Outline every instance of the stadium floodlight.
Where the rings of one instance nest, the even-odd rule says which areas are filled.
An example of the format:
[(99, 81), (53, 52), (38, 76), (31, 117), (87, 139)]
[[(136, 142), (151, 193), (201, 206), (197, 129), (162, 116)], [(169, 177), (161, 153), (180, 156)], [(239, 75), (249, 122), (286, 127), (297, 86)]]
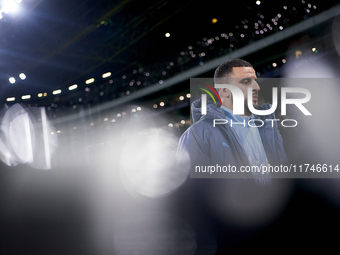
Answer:
[(106, 72), (108, 73), (104, 73), (102, 76), (102, 78), (106, 78), (111, 76), (111, 72)]
[(24, 73), (20, 73), (19, 76), (21, 80), (25, 80), (26, 79), (26, 75)]
[(24, 101), (26, 98), (26, 100), (31, 98), (31, 95), (24, 95), (21, 97)]
[(54, 95), (60, 94), (62, 92), (60, 88), (59, 90), (55, 90), (51, 93)]
[(9, 80), (10, 83), (13, 84), (16, 82), (15, 78), (14, 77), (10, 77)]
[(67, 89), (71, 90), (75, 90), (78, 86), (79, 85), (75, 84), (68, 87), (70, 88)]
[(96, 80), (93, 78), (91, 78), (85, 81), (86, 84), (90, 84), (94, 82)]

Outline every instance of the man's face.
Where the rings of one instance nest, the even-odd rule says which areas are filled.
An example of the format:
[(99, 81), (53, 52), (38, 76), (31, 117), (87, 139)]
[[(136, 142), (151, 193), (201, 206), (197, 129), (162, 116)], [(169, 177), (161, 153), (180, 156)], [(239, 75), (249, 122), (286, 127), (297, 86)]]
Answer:
[[(247, 104), (248, 96), (248, 88), (252, 88), (252, 100), (254, 108), (258, 108), (258, 95), (260, 88), (256, 81), (256, 74), (255, 70), (251, 67), (234, 67), (233, 70), (232, 74), (228, 77), (229, 82), (228, 83), (236, 86), (241, 89), (244, 95), (245, 101), (244, 103), (245, 107), (245, 115), (250, 116), (252, 115), (248, 107), (248, 102)], [(232, 104), (233, 100), (231, 92), (227, 89), (222, 89), (222, 97), (228, 98), (232, 99), (228, 102), (230, 103), (226, 102), (226, 106), (231, 109), (232, 109)]]
[(258, 93), (260, 89), (259, 85), (257, 84), (256, 79), (257, 78), (255, 70), (251, 67), (235, 67), (234, 66), (232, 75), (230, 76), (232, 84), (240, 88), (242, 91), (244, 95), (245, 99), (245, 103), (247, 103), (248, 97), (248, 88), (250, 87), (252, 90), (252, 99), (253, 105), (256, 109), (258, 105)]

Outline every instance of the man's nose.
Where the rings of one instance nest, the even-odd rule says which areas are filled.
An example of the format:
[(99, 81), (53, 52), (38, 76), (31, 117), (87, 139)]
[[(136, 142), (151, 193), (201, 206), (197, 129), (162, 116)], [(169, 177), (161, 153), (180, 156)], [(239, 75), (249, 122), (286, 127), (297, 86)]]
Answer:
[(259, 91), (260, 89), (260, 87), (256, 81), (253, 81), (252, 84), (252, 90), (254, 90)]

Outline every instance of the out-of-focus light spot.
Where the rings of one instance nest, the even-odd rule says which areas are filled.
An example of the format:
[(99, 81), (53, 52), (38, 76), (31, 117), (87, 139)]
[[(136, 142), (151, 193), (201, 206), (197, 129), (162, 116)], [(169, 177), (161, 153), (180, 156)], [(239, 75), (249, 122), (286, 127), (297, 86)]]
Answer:
[(233, 35), (233, 33), (230, 32), (229, 35), (231, 38)]
[(136, 112), (136, 109), (134, 108), (130, 111), (135, 112)]
[(117, 117), (121, 117), (121, 114), (119, 113), (118, 112)]
[(10, 83), (13, 84), (16, 82), (15, 78), (14, 77), (10, 77), (9, 80)]
[(130, 91), (126, 91), (126, 95), (129, 95), (130, 93)]
[(188, 92), (186, 95), (187, 98), (190, 98), (191, 96), (190, 92), (189, 94)]
[(166, 71), (162, 71), (162, 75), (166, 75)]
[(310, 10), (308, 9), (305, 11), (308, 13), (310, 13)]
[(122, 115), (125, 116), (126, 114), (126, 112), (122, 112)]
[(282, 59), (282, 63), (286, 63), (286, 59)]
[(316, 48), (314, 46), (312, 49), (312, 52), (315, 52), (316, 50)]
[(87, 80), (86, 79), (85, 84), (90, 84), (94, 82), (96, 80), (93, 78), (91, 78)]
[(315, 5), (313, 5), (313, 8), (316, 9), (318, 7)]
[(51, 135), (54, 135), (56, 133), (52, 132), (51, 131)]
[(261, 1), (256, 1), (256, 5), (260, 5), (261, 3)]
[(248, 25), (244, 25), (244, 28), (247, 29), (248, 29)]
[(112, 123), (117, 121), (114, 119), (111, 120)]
[(62, 132), (59, 130), (56, 132), (59, 134)]
[(141, 111), (141, 107), (137, 107), (137, 111)]
[(90, 122), (90, 126), (94, 126), (94, 125), (93, 121), (91, 124)]
[(296, 59), (298, 59), (301, 55), (302, 57), (302, 52), (298, 50), (295, 52)]
[(240, 37), (243, 38), (244, 38), (244, 34), (240, 34)]
[(273, 62), (275, 63), (272, 63), (273, 68), (274, 67), (277, 67), (277, 63)]
[(126, 79), (126, 75), (124, 75), (123, 74), (122, 79)]
[(102, 78), (106, 78), (111, 76), (111, 72), (106, 72), (108, 73), (104, 73), (102, 76)]
[(108, 120), (108, 118), (104, 118), (104, 121), (107, 122)]
[(13, 13), (18, 11), (19, 8), (18, 3), (17, 1), (9, 0), (4, 0), (6, 1), (2, 1), (2, 11), (5, 13), (9, 13), (9, 12)]
[(159, 105), (155, 104), (154, 103), (153, 108), (157, 109), (155, 108), (158, 108), (158, 106)]
[(78, 107), (75, 105), (74, 104), (72, 108), (75, 109)]
[(21, 98), (25, 100), (32, 98), (31, 97), (31, 95), (23, 95)]
[(181, 120), (180, 124), (181, 122), (181, 124), (185, 124), (185, 120)]
[(309, 7), (307, 8), (311, 8), (311, 4), (309, 2), (307, 6)]
[(283, 6), (283, 9), (287, 10), (287, 6)]
[(78, 129), (76, 128), (78, 127), (73, 127), (74, 130)]
[(43, 95), (43, 93), (38, 93), (38, 97), (42, 97)]
[(78, 101), (81, 102), (82, 102), (82, 98), (79, 98)]
[(54, 95), (60, 94), (62, 91), (61, 89), (57, 89), (59, 90), (55, 90), (51, 93)]
[(168, 124), (169, 127), (173, 127), (173, 124), (171, 123)]
[(159, 106), (160, 105), (162, 107), (166, 104), (164, 102), (160, 102)]
[(281, 30), (283, 30), (283, 27), (281, 26), (278, 28)]
[(213, 18), (211, 22), (213, 24), (217, 23), (219, 21), (215, 18)]
[(184, 96), (180, 96), (179, 99), (179, 100), (183, 101), (181, 100), (184, 100)]
[(11, 101), (15, 101), (15, 97), (9, 97), (11, 98), (7, 98), (6, 101), (10, 102)]
[(90, 92), (90, 88), (88, 87), (86, 87), (85, 90), (86, 92)]
[(161, 80), (160, 79), (159, 84), (163, 84), (163, 80)]
[(69, 88), (67, 89), (71, 90), (69, 91), (77, 89), (78, 85), (76, 84), (69, 86)]
[(170, 33), (166, 33), (165, 36), (165, 37), (169, 38), (167, 37), (170, 37)]
[(26, 79), (26, 75), (24, 73), (20, 73), (19, 76), (19, 77), (21, 80), (25, 80)]

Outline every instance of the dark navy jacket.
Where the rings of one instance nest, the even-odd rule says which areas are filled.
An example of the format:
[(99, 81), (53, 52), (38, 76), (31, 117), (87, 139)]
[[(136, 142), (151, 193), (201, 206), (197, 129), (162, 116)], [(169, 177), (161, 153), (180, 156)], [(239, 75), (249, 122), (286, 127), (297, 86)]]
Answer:
[[(229, 124), (213, 126), (213, 119), (226, 119), (224, 111), (219, 106), (215, 106), (214, 102), (208, 100), (207, 105), (207, 115), (201, 116), (201, 103), (199, 99), (192, 103), (192, 115), (194, 123), (191, 127), (184, 132), (180, 139), (177, 154), (180, 161), (183, 154), (190, 153), (190, 161), (196, 165), (230, 165), (238, 167), (246, 165), (250, 165), (247, 155), (238, 136)], [(288, 161), (284, 150), (283, 141), (278, 129), (276, 121), (270, 122), (264, 120), (269, 119), (275, 119), (274, 113), (266, 116), (258, 116), (254, 115), (255, 119), (261, 119), (267, 124), (258, 128), (265, 151), (270, 165), (287, 165)], [(260, 110), (269, 109), (271, 105), (267, 103), (259, 107)]]

